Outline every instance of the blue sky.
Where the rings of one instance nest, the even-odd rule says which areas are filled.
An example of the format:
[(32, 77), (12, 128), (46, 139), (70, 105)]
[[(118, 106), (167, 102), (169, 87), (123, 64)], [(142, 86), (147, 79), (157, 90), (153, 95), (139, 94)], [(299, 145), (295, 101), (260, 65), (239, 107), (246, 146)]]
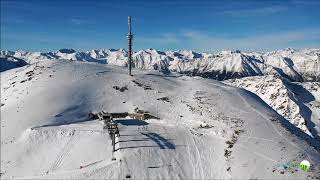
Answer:
[(127, 15), (133, 15), (134, 50), (152, 48), (163, 50), (170, 50), (187, 49), (205, 52), (215, 52), (228, 49), (238, 49), (248, 51), (267, 51), (289, 47), (296, 48), (309, 48), (320, 47), (320, 0), (314, 0), (227, 0), (223, 1), (205, 0), (201, 1), (181, 0), (177, 1), (171, 0), (154, 1), (150, 0), (103, 0), (99, 1), (89, 0), (85, 1), (67, 0), (1, 0), (1, 50), (12, 50), (21, 49), (29, 51), (53, 51), (63, 48), (72, 48), (80, 51), (102, 48), (127, 48)]

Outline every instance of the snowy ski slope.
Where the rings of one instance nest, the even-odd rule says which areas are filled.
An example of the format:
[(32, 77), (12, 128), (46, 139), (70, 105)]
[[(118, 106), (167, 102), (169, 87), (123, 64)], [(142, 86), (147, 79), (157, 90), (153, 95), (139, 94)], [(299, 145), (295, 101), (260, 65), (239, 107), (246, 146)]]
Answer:
[[(152, 70), (142, 70), (134, 69), (132, 77), (127, 75), (127, 70), (122, 67), (86, 62), (59, 60), (55, 61), (41, 61), (38, 63), (1, 72), (1, 179), (14, 178), (60, 178), (83, 178), (100, 179), (104, 178), (127, 179), (195, 179), (224, 178), (270, 178), (283, 179), (320, 177), (319, 155), (320, 143), (284, 119), (258, 97), (249, 91), (226, 85), (217, 81), (198, 77), (190, 77), (177, 74), (166, 75)], [(137, 108), (149, 111), (161, 120), (152, 119), (144, 121), (132, 119), (117, 119), (121, 136), (117, 138), (116, 152), (112, 154), (111, 142), (101, 123), (97, 121), (89, 121), (87, 116), (90, 111), (127, 112)], [(304, 158), (313, 164), (311, 171), (306, 171), (282, 168), (279, 164), (290, 162), (300, 163)], [(113, 86), (128, 87), (124, 92), (116, 90)], [(112, 161), (113, 156), (116, 160)]]

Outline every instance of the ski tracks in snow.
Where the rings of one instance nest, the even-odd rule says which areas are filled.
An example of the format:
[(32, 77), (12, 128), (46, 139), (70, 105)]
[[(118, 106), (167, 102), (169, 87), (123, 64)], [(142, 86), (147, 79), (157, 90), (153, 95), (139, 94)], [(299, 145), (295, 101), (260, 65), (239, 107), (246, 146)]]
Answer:
[[(199, 167), (199, 172), (200, 170), (199, 175), (201, 175), (201, 177), (196, 177), (196, 175), (195, 177), (196, 173), (194, 173), (194, 178), (197, 179), (203, 179), (205, 178), (204, 175), (202, 161), (200, 153), (194, 138), (192, 134), (191, 135), (190, 134), (192, 141), (194, 149), (195, 149), (196, 157), (197, 166), (195, 167)], [(189, 151), (190, 153), (190, 150)], [(199, 163), (199, 166), (198, 165)]]
[[(300, 151), (305, 153), (310, 160), (311, 158), (310, 159), (309, 155), (305, 150), (301, 148), (293, 142), (284, 137), (282, 133), (280, 132), (279, 131), (271, 121), (270, 123), (270, 120), (263, 114), (258, 110), (249, 105), (249, 104), (245, 98), (243, 97), (241, 93), (237, 93), (239, 94), (239, 96), (245, 104), (248, 107), (258, 114), (264, 119), (266, 120), (264, 121), (260, 119), (258, 120), (263, 121), (263, 123), (271, 125), (273, 130), (282, 138), (286, 141), (291, 145), (296, 148), (300, 150)], [(268, 158), (271, 159), (273, 158)]]
[(68, 155), (70, 154), (72, 148), (76, 143), (79, 139), (79, 137), (76, 133), (76, 130), (73, 130), (70, 138), (63, 148), (62, 149), (58, 155), (57, 158), (49, 170), (50, 171), (54, 171), (59, 168), (62, 163), (64, 158)]

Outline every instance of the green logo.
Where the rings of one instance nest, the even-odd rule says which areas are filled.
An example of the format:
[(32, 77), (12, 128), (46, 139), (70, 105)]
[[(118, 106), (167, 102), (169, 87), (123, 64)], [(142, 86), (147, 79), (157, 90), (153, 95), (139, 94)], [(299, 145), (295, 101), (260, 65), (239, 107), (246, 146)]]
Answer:
[(310, 165), (311, 166), (309, 161), (305, 160), (303, 160), (300, 164), (300, 166), (301, 170), (306, 171), (308, 171), (310, 169)]

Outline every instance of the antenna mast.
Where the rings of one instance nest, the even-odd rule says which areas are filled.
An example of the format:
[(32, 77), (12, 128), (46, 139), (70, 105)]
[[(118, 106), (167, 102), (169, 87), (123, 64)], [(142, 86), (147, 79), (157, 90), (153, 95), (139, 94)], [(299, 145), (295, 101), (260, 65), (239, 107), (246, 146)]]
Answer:
[(131, 16), (128, 16), (128, 26), (129, 30), (128, 28), (129, 31), (127, 36), (128, 40), (128, 63), (129, 75), (132, 76), (131, 72), (132, 64), (132, 41), (133, 35), (131, 31)]

